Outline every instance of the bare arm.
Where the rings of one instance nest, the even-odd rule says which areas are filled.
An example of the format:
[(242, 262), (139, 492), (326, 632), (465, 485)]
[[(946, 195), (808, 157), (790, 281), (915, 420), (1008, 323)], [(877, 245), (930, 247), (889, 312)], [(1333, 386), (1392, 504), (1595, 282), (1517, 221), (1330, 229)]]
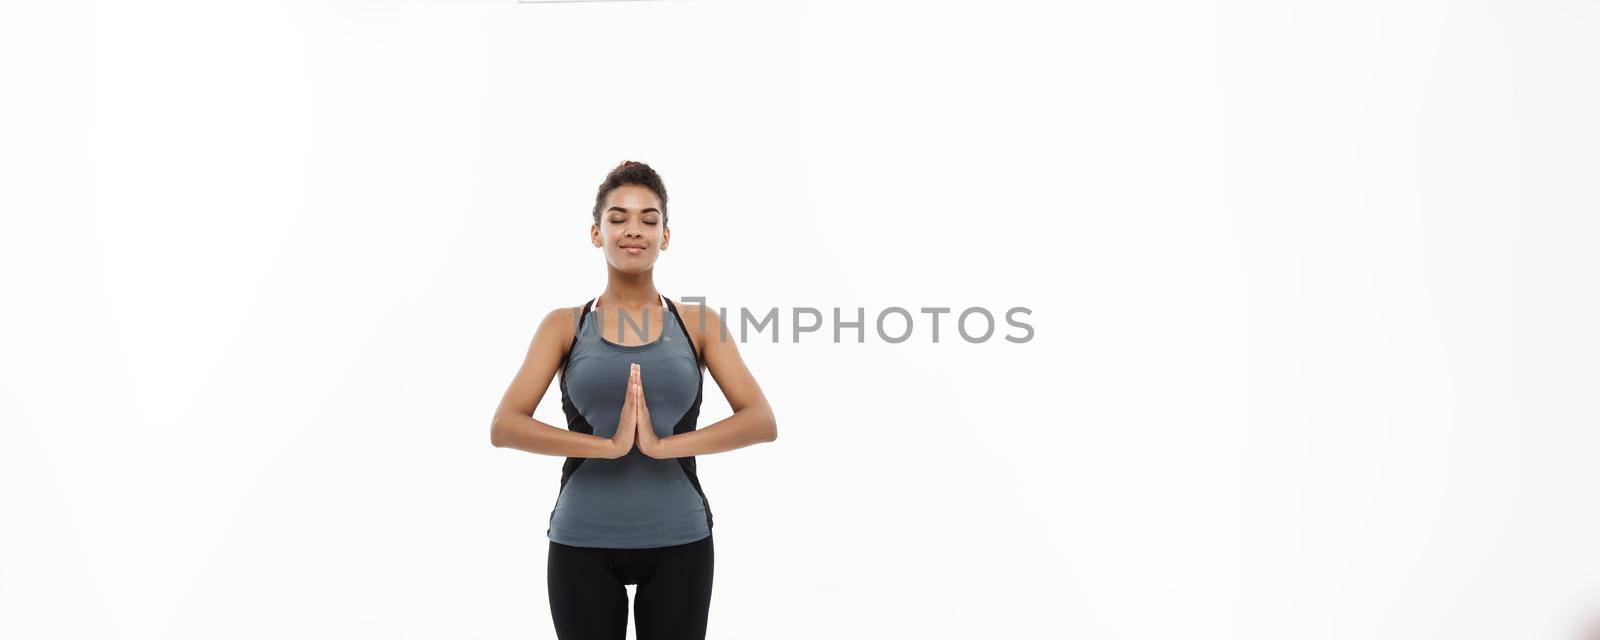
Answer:
[(691, 309), (681, 305), (684, 324), (690, 327), (705, 363), (727, 399), (734, 414), (703, 428), (662, 438), (656, 437), (648, 421), (648, 408), (641, 391), (637, 400), (640, 416), (638, 432), (640, 451), (654, 458), (675, 458), (722, 452), (777, 439), (777, 429), (774, 414), (758, 384), (743, 362), (731, 333), (723, 335), (721, 320), (717, 313), (701, 304)]
[(608, 438), (573, 431), (545, 423), (531, 417), (545, 394), (572, 340), (576, 317), (576, 308), (556, 309), (546, 315), (535, 333), (523, 364), (503, 396), (491, 422), (491, 445), (547, 455), (587, 458), (619, 458), (631, 450), (635, 436), (631, 429), (625, 430), (620, 422), (616, 437)]

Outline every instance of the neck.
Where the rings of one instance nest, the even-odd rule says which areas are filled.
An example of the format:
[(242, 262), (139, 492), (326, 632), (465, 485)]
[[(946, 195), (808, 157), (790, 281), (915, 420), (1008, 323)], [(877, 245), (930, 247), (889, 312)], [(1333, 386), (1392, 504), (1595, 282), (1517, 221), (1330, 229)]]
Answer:
[(653, 269), (639, 274), (625, 274), (609, 268), (607, 286), (600, 296), (601, 305), (617, 308), (642, 308), (661, 305), (661, 297), (653, 282)]

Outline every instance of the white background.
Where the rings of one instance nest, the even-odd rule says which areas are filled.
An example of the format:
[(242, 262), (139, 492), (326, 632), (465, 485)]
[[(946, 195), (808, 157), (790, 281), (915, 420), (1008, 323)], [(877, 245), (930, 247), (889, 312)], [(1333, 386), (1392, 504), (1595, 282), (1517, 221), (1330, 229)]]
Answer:
[[(510, 2), (198, 1), (10, 2), (0, 5), (0, 270), (5, 304), (0, 349), (0, 638), (550, 638), (544, 535), (562, 460), (489, 446), (489, 420), (543, 314), (600, 293), (605, 263), (586, 238), (595, 186), (623, 158), (651, 162), (668, 184), (673, 242), (656, 269), (661, 292), (731, 307), (1030, 307), (1033, 341), (970, 344), (922, 326), (907, 343), (832, 344), (826, 334), (740, 346), (779, 419), (778, 441), (699, 459), (718, 527), (711, 638), (1575, 638), (1600, 615), (1600, 437), (1595, 175), (1600, 171), (1600, 8), (1591, 2), (1022, 3), (685, 1), (534, 5)], [(702, 427), (728, 415), (709, 376)], [(555, 387), (536, 415), (561, 423)]]

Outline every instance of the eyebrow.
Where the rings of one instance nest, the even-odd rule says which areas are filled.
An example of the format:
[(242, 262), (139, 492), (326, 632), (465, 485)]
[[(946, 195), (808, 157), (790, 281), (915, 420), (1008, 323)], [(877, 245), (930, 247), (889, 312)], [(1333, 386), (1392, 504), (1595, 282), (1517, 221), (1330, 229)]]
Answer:
[[(619, 206), (612, 206), (607, 211), (607, 213), (617, 211), (625, 214), (629, 211), (627, 209)], [(641, 213), (661, 213), (655, 207), (648, 207), (641, 210)]]

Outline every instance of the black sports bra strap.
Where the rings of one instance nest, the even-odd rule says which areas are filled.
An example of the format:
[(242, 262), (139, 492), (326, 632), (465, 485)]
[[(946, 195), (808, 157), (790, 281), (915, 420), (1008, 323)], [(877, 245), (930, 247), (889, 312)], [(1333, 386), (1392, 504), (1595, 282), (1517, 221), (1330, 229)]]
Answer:
[(576, 342), (576, 338), (581, 329), (594, 301), (593, 299), (585, 303), (585, 304), (580, 312), (575, 325), (574, 336), (574, 345)]

